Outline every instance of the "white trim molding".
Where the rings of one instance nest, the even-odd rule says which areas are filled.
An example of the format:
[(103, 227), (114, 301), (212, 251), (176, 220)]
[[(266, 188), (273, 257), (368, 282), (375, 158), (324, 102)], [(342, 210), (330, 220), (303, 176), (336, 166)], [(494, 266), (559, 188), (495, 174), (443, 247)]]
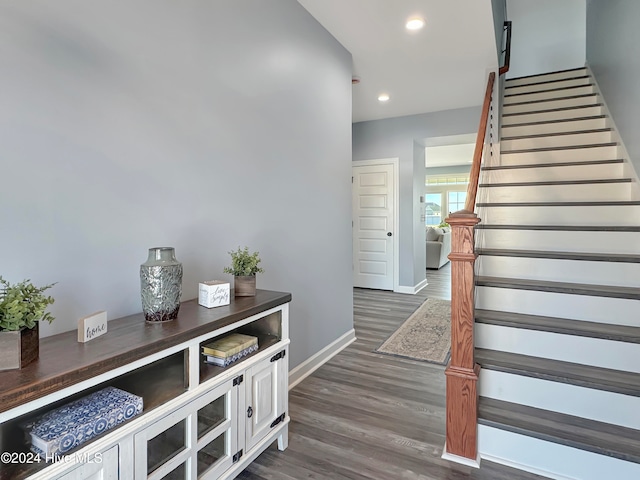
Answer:
[(446, 449), (446, 440), (443, 448), (443, 452), (441, 456), (442, 459), (456, 463), (468, 466), (475, 468), (480, 468), (481, 457), (479, 452), (476, 459), (474, 460), (464, 457), (453, 454), (448, 453)]
[(395, 290), (394, 288), (394, 292), (398, 293), (409, 294), (415, 294), (422, 290), (423, 289), (428, 285), (428, 283), (427, 279), (425, 279), (415, 286), (412, 287), (408, 286), (398, 286)]
[(399, 189), (399, 157), (389, 158), (365, 160), (356, 160), (352, 161), (352, 169), (355, 167), (381, 165), (392, 165), (394, 174), (394, 229), (393, 242), (394, 254), (393, 291), (398, 293), (399, 283), (399, 239), (400, 235), (399, 220), (399, 206), (400, 200)]
[(306, 360), (292, 369), (289, 373), (289, 390), (293, 388), (303, 380), (356, 340), (355, 330), (351, 329), (340, 337)]

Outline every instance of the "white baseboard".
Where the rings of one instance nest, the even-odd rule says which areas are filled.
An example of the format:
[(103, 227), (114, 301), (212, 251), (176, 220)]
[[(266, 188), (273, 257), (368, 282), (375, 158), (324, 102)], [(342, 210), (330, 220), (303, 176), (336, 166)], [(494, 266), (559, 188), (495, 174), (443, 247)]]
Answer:
[(394, 291), (395, 293), (412, 294), (416, 294), (428, 285), (428, 283), (427, 279), (425, 279), (422, 281), (417, 285), (413, 287), (405, 286), (398, 286)]
[(334, 356), (356, 340), (355, 330), (351, 329), (340, 337), (306, 360), (292, 369), (289, 373), (289, 389), (293, 388)]
[(441, 458), (445, 460), (475, 468), (480, 468), (480, 464), (481, 458), (479, 452), (475, 460), (453, 454), (448, 453), (446, 449), (446, 440), (445, 442)]

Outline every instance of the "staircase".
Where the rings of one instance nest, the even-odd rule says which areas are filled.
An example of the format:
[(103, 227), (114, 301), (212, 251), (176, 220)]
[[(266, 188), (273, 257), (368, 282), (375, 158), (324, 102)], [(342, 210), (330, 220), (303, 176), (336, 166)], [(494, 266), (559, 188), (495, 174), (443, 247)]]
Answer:
[(628, 164), (620, 157), (614, 135), (588, 71), (584, 68), (507, 80), (502, 115), (500, 160), (482, 168), (477, 207), (482, 222), (476, 228), (476, 285), (475, 316), (476, 360), (482, 367), (479, 382), (479, 449), (482, 457), (558, 479), (605, 480), (640, 480), (640, 197), (638, 185)]

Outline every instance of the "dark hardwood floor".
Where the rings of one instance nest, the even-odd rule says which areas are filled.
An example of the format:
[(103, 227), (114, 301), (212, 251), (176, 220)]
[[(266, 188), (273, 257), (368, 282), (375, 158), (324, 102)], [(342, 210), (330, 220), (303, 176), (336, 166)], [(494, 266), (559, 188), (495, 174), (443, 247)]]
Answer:
[(445, 439), (445, 379), (443, 366), (378, 354), (373, 352), (427, 297), (450, 298), (449, 265), (438, 271), (428, 269), (427, 276), (430, 285), (414, 296), (374, 290), (354, 289), (354, 319), (357, 341), (343, 351), (290, 391), (290, 433), (288, 450), (280, 452), (273, 445), (236, 478), (248, 480), (348, 479), (353, 480), (459, 480), (466, 479), (489, 480), (523, 480), (544, 478), (485, 461), (476, 469), (453, 464), (440, 458)]

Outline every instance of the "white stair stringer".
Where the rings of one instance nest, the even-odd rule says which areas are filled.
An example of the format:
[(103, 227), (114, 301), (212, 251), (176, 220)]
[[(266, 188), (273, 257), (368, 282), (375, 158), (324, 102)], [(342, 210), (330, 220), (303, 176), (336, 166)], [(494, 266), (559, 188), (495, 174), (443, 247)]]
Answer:
[(479, 386), (479, 450), (481, 457), (553, 478), (595, 480), (640, 478), (640, 382), (634, 380), (640, 373), (640, 191), (635, 176), (629, 175), (624, 151), (603, 108), (603, 101), (586, 69), (575, 69), (505, 81), (499, 158), (482, 170), (476, 211), (481, 220), (475, 234), (477, 250), (475, 300), (475, 344), (481, 364)]

